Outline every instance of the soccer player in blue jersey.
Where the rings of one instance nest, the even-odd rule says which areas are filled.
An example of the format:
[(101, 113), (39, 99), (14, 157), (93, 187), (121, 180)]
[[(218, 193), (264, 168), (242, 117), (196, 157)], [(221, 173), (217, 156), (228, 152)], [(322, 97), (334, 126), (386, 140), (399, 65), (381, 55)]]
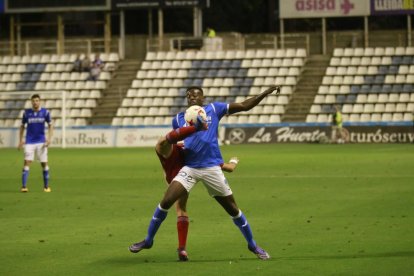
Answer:
[[(136, 253), (142, 250), (152, 248), (154, 237), (162, 222), (166, 218), (168, 210), (178, 198), (189, 193), (198, 181), (202, 181), (208, 191), (232, 218), (234, 223), (239, 228), (246, 240), (248, 245), (248, 249), (256, 255), (259, 259), (265, 260), (270, 258), (269, 254), (264, 250), (258, 246), (254, 239), (250, 226), (245, 216), (238, 207), (233, 196), (227, 181), (220, 167), (223, 162), (218, 143), (218, 125), (220, 120), (224, 115), (228, 115), (243, 111), (248, 111), (257, 105), (268, 95), (274, 92), (280, 94), (280, 88), (277, 86), (272, 86), (257, 96), (251, 97), (240, 103), (225, 103), (217, 102), (204, 106), (207, 116), (208, 130), (194, 134), (184, 140), (184, 149), (185, 165), (179, 172), (168, 187), (167, 191), (155, 211), (149, 226), (146, 238), (142, 241), (134, 244), (129, 247), (130, 252)], [(188, 105), (203, 105), (204, 97), (203, 91), (201, 87), (191, 87), (187, 89), (187, 97)], [(178, 113), (173, 122), (173, 127), (178, 128), (186, 125), (184, 118), (184, 112)]]
[[(53, 127), (51, 117), (49, 111), (40, 105), (41, 100), (39, 94), (34, 94), (31, 98), (32, 108), (25, 110), (23, 116), (19, 134), (19, 142), (18, 149), (21, 149), (24, 145), (24, 165), (22, 175), (22, 185), (21, 192), (28, 192), (27, 183), (30, 165), (35, 158), (36, 157), (41, 163), (43, 170), (44, 192), (51, 192), (49, 185), (48, 149), (53, 133)], [(45, 135), (45, 124), (48, 124), (48, 136)], [(25, 127), (27, 124), (26, 132), (26, 136), (25, 140), (23, 139)]]

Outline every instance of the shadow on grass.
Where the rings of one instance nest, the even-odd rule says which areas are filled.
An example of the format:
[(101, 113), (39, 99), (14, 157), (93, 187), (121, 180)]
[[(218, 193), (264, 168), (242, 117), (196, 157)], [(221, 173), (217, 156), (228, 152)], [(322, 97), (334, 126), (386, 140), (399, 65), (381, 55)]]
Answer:
[[(176, 259), (172, 258), (167, 259), (164, 255), (159, 257), (153, 255), (149, 257), (140, 255), (142, 256), (118, 257), (102, 259), (95, 263), (101, 263), (119, 265), (141, 265), (155, 263), (162, 263), (166, 264), (171, 263), (228, 263), (230, 262), (234, 263), (248, 261), (261, 261), (254, 257), (250, 258), (242, 257), (244, 258), (228, 258), (216, 259), (218, 258), (212, 259), (191, 259), (187, 262), (181, 262)], [(278, 259), (270, 259), (265, 262), (271, 261), (275, 261)]]
[[(414, 257), (414, 251), (402, 251), (398, 252), (390, 252), (367, 254), (369, 253), (361, 253), (342, 255), (307, 256), (300, 256), (282, 257), (274, 256), (269, 260), (263, 261), (265, 262), (305, 260), (313, 261), (314, 260), (330, 260), (353, 259), (376, 258), (410, 257)], [(174, 258), (167, 258), (163, 255), (158, 257), (153, 255), (149, 256), (139, 255), (136, 256), (107, 258), (100, 260), (94, 263), (101, 263), (125, 266), (132, 266), (150, 264), (159, 264), (186, 263), (188, 262), (181, 262)], [(188, 263), (225, 263), (234, 262), (232, 263), (245, 262), (263, 262), (254, 257), (241, 257), (239, 258), (224, 258), (198, 259), (194, 258), (189, 260)]]

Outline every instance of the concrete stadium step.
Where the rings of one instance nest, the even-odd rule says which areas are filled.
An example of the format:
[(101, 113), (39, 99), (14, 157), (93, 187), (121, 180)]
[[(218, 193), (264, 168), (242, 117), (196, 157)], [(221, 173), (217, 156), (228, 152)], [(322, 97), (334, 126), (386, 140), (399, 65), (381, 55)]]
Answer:
[(117, 109), (122, 105), (122, 101), (136, 76), (136, 74), (140, 67), (143, 60), (137, 59), (127, 59), (125, 60), (121, 60), (117, 65), (116, 69), (111, 73), (111, 78), (107, 84), (107, 88), (103, 91), (102, 96), (99, 100), (97, 107), (93, 111), (93, 116), (89, 120), (88, 124), (93, 125), (110, 125), (113, 117), (116, 115)]
[(308, 58), (301, 74), (295, 90), (288, 104), (285, 108), (285, 113), (282, 117), (282, 122), (305, 122), (307, 114), (309, 113), (311, 105), (312, 105), (316, 94), (324, 76), (330, 60), (330, 56), (326, 55), (314, 55), (308, 57)]

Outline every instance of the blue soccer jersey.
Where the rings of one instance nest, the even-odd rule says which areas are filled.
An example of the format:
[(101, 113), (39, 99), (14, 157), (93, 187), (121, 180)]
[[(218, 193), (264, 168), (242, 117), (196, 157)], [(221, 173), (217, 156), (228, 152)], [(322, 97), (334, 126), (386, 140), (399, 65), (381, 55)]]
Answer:
[(26, 133), (26, 144), (44, 143), (46, 139), (45, 138), (45, 123), (51, 124), (51, 117), (49, 112), (46, 108), (42, 108), (37, 112), (32, 109), (26, 109), (23, 115), (22, 121), (22, 125), (27, 124)]
[[(220, 119), (228, 113), (228, 103), (216, 102), (208, 105), (204, 106), (207, 116), (208, 130), (197, 132), (184, 140), (185, 156), (185, 165), (194, 168), (202, 168), (216, 166), (223, 163), (223, 159), (219, 148), (218, 139), (218, 128)], [(184, 117), (184, 112), (177, 114), (172, 123), (174, 129), (185, 126), (186, 124)]]

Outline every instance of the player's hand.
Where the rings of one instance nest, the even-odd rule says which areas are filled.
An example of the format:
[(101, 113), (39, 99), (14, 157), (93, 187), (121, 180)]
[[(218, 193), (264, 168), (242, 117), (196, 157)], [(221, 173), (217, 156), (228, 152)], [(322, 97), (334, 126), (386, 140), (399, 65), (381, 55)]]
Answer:
[(276, 91), (276, 95), (279, 95), (280, 93), (280, 86), (272, 86), (266, 90), (266, 93), (269, 94), (274, 93), (272, 92)]
[(236, 164), (237, 165), (239, 161), (238, 157), (231, 157), (229, 161), (229, 163)]
[(196, 121), (195, 126), (197, 130), (197, 131), (206, 130), (208, 129), (208, 125), (206, 120), (204, 120), (202, 116), (198, 115), (197, 118), (197, 123)]
[(19, 150), (23, 148), (24, 142), (25, 141), (20, 141), (18, 145), (18, 148), (17, 149)]
[(48, 147), (50, 143), (48, 139), (46, 139), (44, 145), (44, 147)]

